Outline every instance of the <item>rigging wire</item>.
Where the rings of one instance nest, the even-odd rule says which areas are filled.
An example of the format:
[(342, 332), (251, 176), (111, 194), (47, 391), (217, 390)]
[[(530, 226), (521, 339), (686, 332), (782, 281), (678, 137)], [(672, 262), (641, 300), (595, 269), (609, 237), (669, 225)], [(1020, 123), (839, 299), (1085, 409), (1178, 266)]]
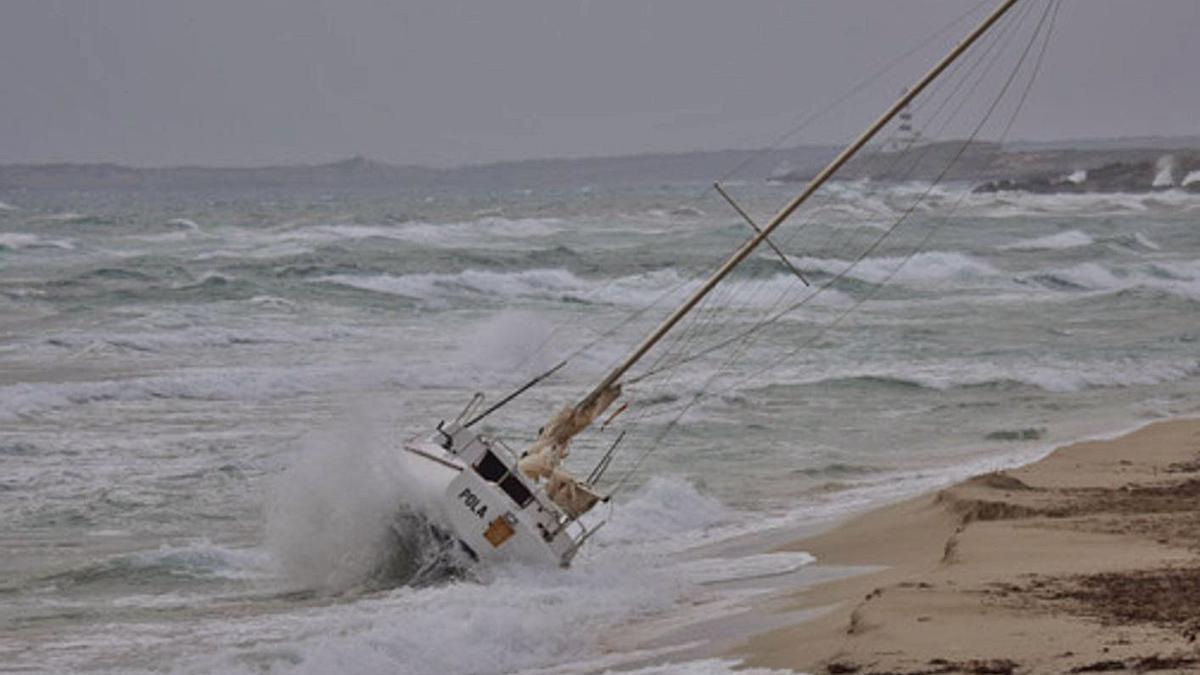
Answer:
[[(901, 215), (897, 224), (908, 219), (917, 206), (948, 173), (951, 167), (958, 161), (992, 115), (1023, 66), (1025, 61), (1052, 13), (1052, 8), (1057, 7), (1056, 0), (1050, 0), (1034, 32), (1022, 53), (1020, 59), (982, 120), (968, 141), (962, 144), (951, 161), (914, 204)], [(916, 254), (920, 252), (936, 232), (948, 222), (950, 216), (965, 199), (970, 191), (962, 191), (952, 209), (935, 225), (931, 226), (896, 267), (889, 271), (881, 282), (874, 285), (864, 298), (860, 298), (853, 306), (843, 311), (828, 325), (824, 327), (812, 338), (791, 351), (779, 360), (789, 358), (814, 342), (838, 324), (847, 316), (881, 290)], [(1022, 105), (1036, 75), (1035, 69), (1018, 103)], [(1005, 130), (1006, 135), (1021, 107), (1017, 107)], [(740, 380), (744, 382), (768, 369), (764, 368)], [(859, 260), (865, 259), (875, 248), (874, 244)], [(1049, 39), (1049, 29), (1044, 38)]]
[[(1021, 14), (1012, 21), (1004, 25), (994, 41), (983, 49), (959, 82), (950, 92), (931, 116), (928, 125), (932, 125), (944, 108), (946, 103), (954, 98), (963, 83), (972, 77), (978, 65), (986, 59), (992, 48), (1006, 36), (1009, 28), (1024, 22), (1025, 14)], [(760, 333), (739, 341), (734, 345), (732, 350), (726, 357), (720, 369), (726, 368), (739, 359), (762, 335)], [(907, 180), (930, 152), (934, 146), (927, 145), (917, 153), (916, 159), (910, 162), (897, 181), (902, 182)], [(862, 234), (875, 229), (866, 225), (851, 229), (840, 237), (837, 231), (830, 234), (825, 245), (839, 238), (847, 244)], [(892, 175), (891, 171), (908, 157), (902, 152), (896, 154), (888, 164), (882, 175)], [(825, 288), (819, 287), (810, 292), (804, 299), (811, 302)], [(786, 292), (781, 294), (771, 306), (771, 310), (779, 307), (787, 296)], [(917, 138), (909, 138), (903, 151), (910, 151)], [(786, 240), (785, 245), (799, 235), (799, 228)], [(945, 128), (945, 124), (933, 137), (940, 137)], [(957, 111), (946, 120), (947, 125), (956, 115)], [(813, 218), (808, 218), (804, 224), (810, 224)], [(1027, 12), (1031, 5), (1026, 5), (1023, 9)], [(983, 77), (990, 68), (990, 63), (989, 68), (985, 70)], [(792, 284), (791, 289), (796, 289)]]
[[(649, 365), (649, 370), (660, 374), (696, 359), (686, 353), (705, 328), (709, 328), (728, 299), (737, 294), (732, 285), (725, 285), (705, 301), (711, 306), (703, 318), (693, 320), (684, 334), (673, 340), (656, 360)], [(934, 113), (929, 124), (937, 117), (965, 82), (971, 78), (979, 64), (985, 60), (993, 47), (1002, 42), (1012, 26), (1022, 24), (1031, 10), (1031, 5), (1026, 5), (1016, 16), (1004, 24), (1002, 30), (989, 36), (990, 42), (985, 49), (976, 48), (979, 54), (973, 57), (974, 62), (958, 85), (954, 87)], [(939, 80), (917, 107), (922, 108), (930, 101), (936, 100), (938, 94), (957, 74), (964, 62), (960, 61), (954, 65), (947, 78)], [(665, 378), (660, 377), (650, 391), (638, 396), (643, 400), (662, 399), (674, 378), (669, 372)], [(717, 371), (730, 367), (749, 347), (753, 340), (740, 340)], [(768, 309), (768, 313), (778, 307), (797, 287), (789, 282)], [(863, 159), (868, 162), (875, 161), (894, 138), (894, 136), (878, 146)], [(642, 410), (629, 421), (635, 425), (648, 417), (662, 415), (663, 411)], [(894, 154), (885, 170), (889, 173), (906, 157), (902, 152)], [(908, 167), (903, 180), (914, 170), (929, 148), (925, 148), (917, 160)], [(908, 139), (902, 150), (910, 150), (916, 141), (915, 137)], [(761, 278), (757, 283), (751, 282), (758, 290), (770, 280)], [(631, 384), (647, 377), (643, 375), (627, 382)], [(830, 241), (839, 234), (835, 232), (830, 234)], [(802, 225), (808, 224), (812, 219), (811, 215)], [(869, 229), (864, 225), (860, 230)]]
[[(927, 125), (931, 126), (950, 101), (954, 100), (964, 83), (971, 80), (979, 65), (986, 60), (987, 64), (966, 95), (945, 120), (933, 137), (940, 138), (962, 109), (964, 103), (987, 76), (1002, 54), (1003, 49), (992, 54), (992, 49), (1007, 38), (1011, 28), (1023, 25), (1034, 5), (1029, 4), (998, 32), (995, 40), (985, 46), (981, 44), (981, 51), (965, 74), (936, 108)], [(721, 368), (727, 368), (744, 354), (754, 342), (763, 336), (759, 333), (737, 342)], [(934, 146), (926, 145), (907, 168), (899, 181), (906, 181), (930, 153)], [(874, 229), (864, 225), (850, 231), (842, 240), (847, 244)], [(830, 285), (825, 285), (817, 288), (804, 298), (803, 305), (812, 301)], [(890, 175), (890, 171), (896, 167), (905, 155), (897, 154), (882, 175)], [(915, 209), (933, 189), (932, 184), (925, 192), (917, 197), (909, 210)], [(800, 233), (798, 229), (784, 242), (785, 246)], [(777, 302), (772, 305), (772, 310), (782, 302), (785, 295), (781, 294)], [(911, 138), (905, 150), (909, 150), (916, 139)], [(827, 243), (837, 238), (836, 233), (828, 238)], [(849, 269), (854, 268), (861, 259), (850, 264)], [(892, 229), (901, 224), (896, 221)], [(910, 214), (905, 213), (903, 218)]]
[[(974, 141), (995, 112), (1003, 98), (1020, 72), (1032, 48), (1042, 33), (1043, 26), (1047, 26), (1041, 47), (1023, 91), (1000, 137), (1003, 141), (1023, 106), (1040, 69), (1054, 25), (1060, 0), (1049, 0), (1033, 33), (1022, 51), (1017, 63), (982, 118), (968, 138), (918, 200), (906, 210), (887, 232), (856, 260), (855, 265), (869, 255), (888, 234), (903, 223), (917, 206), (948, 173)], [(879, 283), (865, 297), (860, 299), (812, 337), (779, 360), (790, 358), (830, 330), (859, 306), (875, 295), (929, 240), (946, 223), (966, 198), (965, 190), (939, 222), (928, 230), (909, 254)], [(644, 462), (689, 410), (702, 400), (734, 388), (736, 383), (712, 393), (702, 390), (692, 397), (656, 436), (633, 465), (616, 484), (609, 494), (614, 494), (623, 488)], [(809, 300), (805, 300), (772, 317), (761, 325), (774, 321)], [(740, 383), (758, 375), (776, 364), (772, 363), (751, 374)], [(821, 287), (826, 288), (845, 275), (845, 271)]]
[[(739, 173), (752, 163), (759, 160), (769, 152), (778, 148), (805, 128), (830, 113), (893, 70), (906, 59), (927, 47), (940, 37), (960, 24), (988, 4), (991, 0), (979, 0), (974, 5), (898, 56), (892, 59), (858, 82), (835, 99), (811, 114), (807, 115), (768, 145), (756, 151), (718, 179), (722, 182)], [(570, 353), (565, 358), (570, 361), (616, 333), (668, 297), (677, 292), (692, 280), (682, 278), (648, 305), (630, 312), (612, 328), (599, 334), (586, 344)], [(535, 358), (541, 355), (552, 342), (554, 338), (569, 322), (562, 322), (552, 328), (548, 335), (513, 368), (514, 372), (520, 372)], [(592, 297), (615, 283), (614, 277), (587, 294)]]
[[(967, 70), (965, 76), (930, 117), (930, 125), (953, 98), (964, 81), (968, 81), (980, 63), (986, 60), (993, 47), (1002, 42), (1011, 28), (1024, 23), (1024, 19), (1031, 12), (1032, 5), (1026, 5), (1001, 25), (1000, 30), (988, 36), (991, 42), (981, 44), (972, 64)], [(936, 100), (943, 86), (952, 81), (964, 62), (959, 60), (945, 78), (940, 79), (930, 91), (920, 99), (915, 109), (923, 109), (927, 102)], [(900, 152), (893, 153), (882, 174), (889, 175), (907, 157), (906, 152), (912, 149), (917, 139), (910, 136)], [(875, 229), (867, 226), (861, 226), (856, 229), (836, 230), (830, 233), (826, 240), (826, 245), (839, 238), (844, 242), (855, 239), (860, 233)], [(876, 146), (872, 152), (859, 158), (867, 167), (877, 161), (887, 147), (895, 141), (894, 131), (893, 136)], [(800, 222), (785, 242), (785, 246), (798, 236), (813, 220), (820, 207), (816, 205), (808, 211), (808, 217)], [(767, 311), (775, 309), (797, 290), (794, 285), (788, 285), (780, 292)], [(898, 180), (903, 181), (919, 166), (930, 148), (926, 146)], [(680, 355), (668, 366), (660, 366), (657, 362), (650, 364), (650, 369), (662, 370), (666, 367), (674, 367), (692, 361), (685, 355)], [(750, 340), (740, 343), (728, 357), (727, 362), (735, 360), (752, 345)], [(719, 300), (723, 303), (727, 297), (737, 293), (727, 291), (722, 295), (719, 290), (714, 295), (714, 306), (720, 306)], [(756, 292), (762, 289), (771, 279), (760, 279), (757, 283), (750, 282)], [(820, 289), (813, 290), (805, 289), (806, 292), (819, 293)]]
[[(747, 338), (766, 326), (776, 321), (784, 315), (814, 300), (817, 296), (845, 278), (870, 253), (903, 222), (904, 214), (900, 219), (894, 222), (881, 236), (877, 236), (872, 248), (866, 251), (855, 260), (851, 261), (845, 268), (824, 283), (820, 284), (801, 301), (781, 311), (776, 309), (780, 306), (783, 297), (779, 298), (770, 308), (767, 318), (725, 340), (717, 343), (680, 361), (676, 366), (693, 361), (706, 355)], [(928, 124), (932, 124), (934, 120), (945, 108), (947, 102), (957, 95), (964, 83), (974, 76), (978, 65), (991, 53), (990, 48), (998, 43), (994, 42), (978, 55), (972, 67), (968, 69), (959, 83), (952, 88), (948, 96), (937, 109)], [(648, 370), (628, 380), (629, 383), (635, 383), (646, 379), (658, 373)], [(938, 135), (944, 132), (962, 106), (959, 106), (942, 124), (939, 130)], [(1033, 5), (1029, 4), (1025, 9), (1026, 13), (1014, 18), (1015, 21), (1024, 19)], [(990, 71), (990, 67), (996, 62), (994, 58), (980, 76), (980, 80)], [(927, 146), (919, 156), (913, 166), (920, 162), (929, 150)], [(856, 230), (855, 234), (874, 229), (864, 226)], [(928, 194), (928, 190), (917, 199), (918, 204)], [(1007, 37), (1007, 31), (999, 34), (1003, 37)], [(888, 168), (896, 166), (894, 161)], [(830, 241), (837, 235), (831, 235)], [(847, 244), (847, 240), (842, 241)]]
[[(786, 314), (807, 303), (823, 290), (845, 276), (846, 272), (872, 252), (887, 235), (886, 234), (877, 241), (848, 268), (826, 285), (822, 286), (799, 302), (787, 308), (782, 312), (771, 316), (748, 331), (744, 331), (716, 345), (706, 348), (695, 354), (689, 354), (690, 347), (698, 340), (707, 334), (719, 335), (721, 327), (713, 328), (721, 314), (723, 310), (722, 303), (713, 302), (709, 308), (697, 307), (702, 311), (689, 318), (689, 324), (684, 331), (680, 332), (677, 338), (673, 336), (672, 340), (651, 365), (648, 371), (628, 381), (630, 384), (641, 381), (653, 375), (662, 373), (667, 376), (654, 384), (665, 385), (670, 383), (679, 366), (711, 353), (737, 340), (753, 336), (762, 328), (776, 321)], [(924, 47), (940, 35), (972, 14), (988, 0), (982, 0), (978, 5), (941, 28), (941, 29), (894, 61), (885, 68), (877, 72), (867, 79), (860, 82), (848, 92), (828, 106), (806, 118), (795, 128), (784, 135), (772, 146), (762, 149), (754, 156), (744, 161), (732, 171), (726, 173), (722, 180), (726, 180), (729, 176), (737, 173), (756, 158), (760, 158), (763, 154), (780, 145), (802, 128), (817, 118), (824, 115), (851, 98), (864, 88), (891, 70), (903, 59)], [(611, 328), (601, 333), (592, 340), (569, 354), (566, 360), (571, 360), (617, 332), (640, 317), (663, 300), (693, 281), (683, 278), (673, 286), (662, 293), (651, 304), (628, 313), (626, 317)], [(688, 404), (681, 409), (665, 430), (658, 437), (659, 441), (674, 426), (691, 407), (705, 397), (712, 397), (703, 388)], [(717, 375), (731, 367), (733, 361), (749, 347), (749, 340), (744, 340), (738, 347), (733, 356), (728, 357), (715, 374), (708, 381), (707, 387)], [(538, 354), (542, 352), (552, 339), (554, 334), (563, 326), (559, 325), (522, 361), (522, 365)], [(738, 294), (738, 289), (732, 286), (721, 287), (719, 294), (714, 294), (713, 299), (727, 299)], [(893, 226), (890, 231), (895, 229), (929, 193), (928, 189)], [(817, 334), (814, 339), (830, 329), (852, 310), (846, 310), (828, 326)], [(974, 140), (974, 133), (971, 138), (955, 156), (947, 167), (947, 171), (961, 156), (970, 142)], [(588, 295), (594, 295), (614, 283), (617, 279), (611, 279), (598, 288), (591, 291)], [(784, 291), (772, 306), (777, 306), (788, 293), (795, 292), (793, 288)], [(637, 468), (653, 448), (652, 445), (649, 451), (638, 461), (633, 470)], [(628, 477), (628, 473), (617, 485), (617, 489), (624, 485)], [(642, 414), (638, 416), (638, 420), (643, 419), (648, 411), (642, 411)], [(932, 100), (932, 96), (922, 98), (921, 106), (927, 100)], [(796, 349), (789, 353), (785, 358), (789, 358), (800, 349)], [(898, 155), (892, 162), (893, 168), (900, 159)], [(795, 232), (788, 238), (789, 243), (799, 232)], [(766, 280), (758, 280), (758, 286), (760, 289)], [(1025, 102), (1023, 95), (1016, 110)], [(988, 113), (989, 118), (995, 107), (995, 102)], [(998, 44), (1002, 38), (997, 38), (991, 45)], [(865, 300), (861, 300), (853, 306), (858, 307)], [(946, 105), (944, 100), (942, 104), (938, 109), (939, 111)], [(831, 241), (838, 232), (830, 234)], [(880, 150), (876, 150), (872, 156), (880, 154)], [(1040, 21), (1035, 36), (1041, 29)], [(946, 102), (953, 97), (953, 93), (947, 97)], [(939, 181), (945, 174), (945, 170), (939, 177)], [(913, 164), (909, 169), (911, 171), (917, 164)], [(938, 181), (929, 186), (931, 190)], [(811, 344), (811, 339), (802, 346)], [(961, 109), (962, 103), (955, 110)], [(1021, 14), (1022, 22), (1025, 15)], [(949, 119), (955, 117), (955, 112)], [(1009, 126), (1013, 123), (1010, 119)], [(1045, 21), (1045, 15), (1041, 21)], [(943, 83), (939, 82), (938, 87)], [(966, 81), (965, 77), (962, 82)]]
[[(1020, 69), (1029, 52), (1030, 48), (1036, 39), (1046, 18), (1045, 12), (1035, 32), (1023, 52), (1020, 60), (1002, 89), (993, 102), (987, 113), (968, 141), (962, 145), (954, 157), (939, 177), (931, 184), (914, 204), (902, 214), (890, 230), (897, 228), (911, 215), (915, 208), (932, 190), (935, 185), (946, 175), (953, 164), (964, 154), (966, 149), (988, 120)], [(787, 354), (784, 358), (788, 358), (818, 339), (881, 289), (922, 248), (936, 230), (948, 220), (949, 216), (965, 198), (965, 192), (960, 195), (954, 207), (942, 220), (941, 224), (930, 229), (907, 256), (901, 259), (901, 263), (891, 270), (880, 282), (873, 286), (867, 297), (861, 298), (850, 307), (838, 315), (831, 324), (825, 327), (810, 339), (797, 348)], [(864, 251), (855, 262), (856, 264), (866, 258), (882, 241), (885, 236), (881, 236), (868, 250)], [(776, 315), (767, 321), (777, 320), (782, 315)], [(838, 279), (834, 279), (822, 288), (826, 288)], [(1052, 4), (1047, 2), (1047, 12)]]

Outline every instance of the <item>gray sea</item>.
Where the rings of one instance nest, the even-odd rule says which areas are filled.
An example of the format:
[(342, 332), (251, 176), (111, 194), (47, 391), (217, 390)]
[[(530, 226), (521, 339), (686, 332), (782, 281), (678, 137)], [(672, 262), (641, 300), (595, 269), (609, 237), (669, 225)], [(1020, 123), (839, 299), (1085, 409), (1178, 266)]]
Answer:
[[(767, 553), (753, 542), (810, 530), (856, 510), (944, 484), (973, 472), (1029, 460), (1066, 441), (1122, 431), (1158, 418), (1200, 413), (1200, 195), (1181, 191), (1095, 195), (971, 194), (965, 185), (837, 183), (774, 236), (812, 286), (806, 286), (768, 250), (758, 252), (632, 374), (652, 373), (626, 387), (627, 411), (579, 440), (567, 464), (585, 474), (622, 429), (627, 432), (603, 485), (615, 492), (609, 521), (568, 570), (503, 567), (464, 570), (434, 557), (398, 444), (460, 411), (476, 390), (493, 401), (567, 357), (567, 367), (487, 420), (487, 431), (519, 449), (560, 406), (577, 400), (750, 232), (702, 183), (416, 192), (27, 192), (0, 195), (0, 666), (7, 671), (414, 673), (589, 672), (671, 654), (670, 633), (688, 621), (735, 613), (810, 566), (809, 555)], [(750, 182), (728, 188), (763, 221), (796, 187)], [(733, 662), (701, 658), (669, 672), (724, 672)]]

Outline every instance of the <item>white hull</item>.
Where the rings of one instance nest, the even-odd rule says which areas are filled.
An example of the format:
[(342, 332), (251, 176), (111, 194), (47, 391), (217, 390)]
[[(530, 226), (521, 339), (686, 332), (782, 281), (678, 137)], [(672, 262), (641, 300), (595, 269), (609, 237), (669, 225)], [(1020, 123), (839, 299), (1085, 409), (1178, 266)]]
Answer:
[(453, 535), (471, 557), (486, 561), (512, 560), (537, 564), (567, 566), (580, 546), (600, 525), (588, 529), (577, 520), (571, 519), (548, 498), (543, 487), (517, 471), (517, 457), (504, 445), (477, 435), (452, 423), (440, 426), (433, 439), (406, 443), (405, 450), (440, 468), (449, 478), (440, 499), (444, 518)]

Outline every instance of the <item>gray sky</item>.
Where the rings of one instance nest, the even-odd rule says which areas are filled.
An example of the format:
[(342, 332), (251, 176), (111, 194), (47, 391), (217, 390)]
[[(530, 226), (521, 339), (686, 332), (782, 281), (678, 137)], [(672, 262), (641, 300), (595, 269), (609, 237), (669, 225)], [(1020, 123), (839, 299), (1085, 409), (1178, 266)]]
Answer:
[[(124, 0), (2, 0), (0, 12), (0, 162), (107, 161), (144, 165), (191, 163), (230, 165), (323, 161), (359, 154), (399, 163), (458, 164), (508, 159), (760, 146), (803, 116), (976, 4), (977, 0), (642, 0)], [(1200, 134), (1200, 0), (1066, 0), (1040, 79), (1012, 136), (1023, 140), (1157, 134)], [(840, 141), (879, 109), (956, 38), (946, 35), (841, 114), (804, 131), (799, 142)]]

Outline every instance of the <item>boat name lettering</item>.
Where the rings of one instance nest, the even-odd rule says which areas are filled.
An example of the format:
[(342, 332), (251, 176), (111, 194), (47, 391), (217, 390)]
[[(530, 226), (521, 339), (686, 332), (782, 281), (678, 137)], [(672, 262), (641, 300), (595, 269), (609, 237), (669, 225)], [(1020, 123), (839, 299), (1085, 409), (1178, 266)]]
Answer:
[(464, 488), (457, 497), (476, 515), (482, 519), (485, 515), (487, 511), (487, 505), (481, 502), (480, 498), (472, 492), (468, 488)]

